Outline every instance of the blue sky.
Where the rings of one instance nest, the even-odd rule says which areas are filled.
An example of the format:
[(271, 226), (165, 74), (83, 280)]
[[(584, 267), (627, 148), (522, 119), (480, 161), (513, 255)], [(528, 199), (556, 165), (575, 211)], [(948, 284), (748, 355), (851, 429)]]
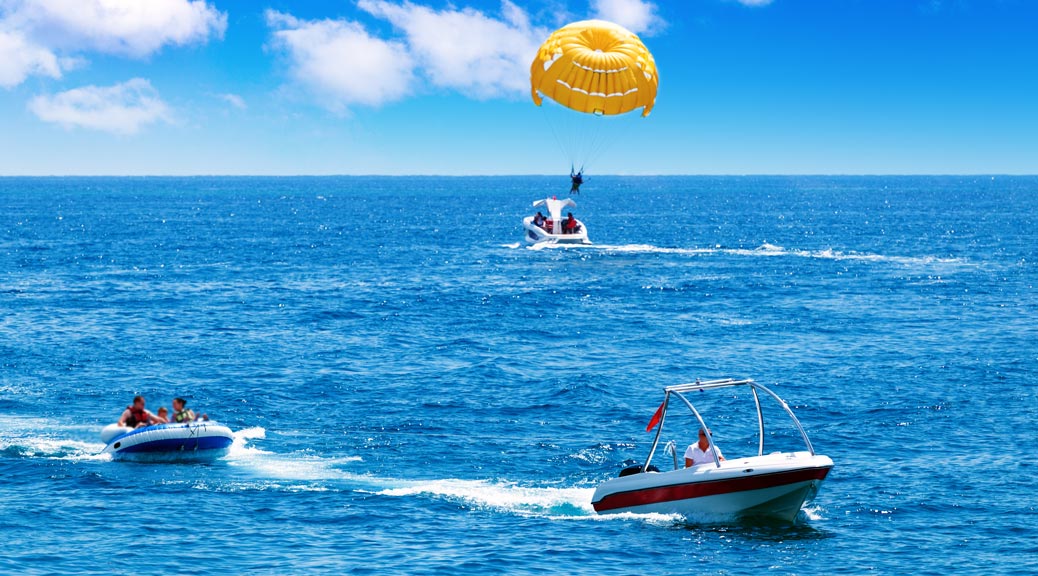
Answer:
[(511, 2), (464, 0), (328, 0), (305, 2), (239, 0), (0, 0), (0, 175), (107, 174), (537, 174), (567, 172), (569, 161), (552, 134), (561, 111), (535, 108), (529, 97), (528, 70), (535, 49), (552, 30), (573, 20), (599, 17), (617, 21), (639, 34), (655, 56), (661, 81), (655, 108), (648, 118), (632, 116), (592, 126), (610, 145), (593, 160), (588, 172), (627, 174), (887, 174), (1038, 173), (1038, 2), (1027, 0), (608, 0)]

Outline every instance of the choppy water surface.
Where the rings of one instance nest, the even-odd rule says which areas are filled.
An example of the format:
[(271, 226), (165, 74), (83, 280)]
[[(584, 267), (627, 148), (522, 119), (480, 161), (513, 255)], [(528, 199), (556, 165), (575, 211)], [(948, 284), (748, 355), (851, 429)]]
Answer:
[[(0, 179), (0, 573), (220, 572), (225, 573), (862, 573), (1032, 573), (1038, 570), (1037, 470), (1038, 368), (1038, 178), (590, 178), (577, 202), (594, 248), (527, 250), (518, 225), (534, 199), (568, 190), (563, 178), (298, 178)], [(645, 455), (652, 437), (643, 431), (667, 384), (720, 376), (753, 377), (788, 399), (819, 450), (837, 462), (819, 496), (796, 525), (698, 525), (660, 516), (597, 517), (589, 505), (594, 485)], [(238, 432), (230, 457), (211, 465), (144, 465), (107, 461), (97, 434), (139, 392), (154, 409), (177, 394)], [(667, 434), (684, 446), (692, 431), (670, 423)], [(711, 426), (724, 448), (726, 415), (716, 414)]]

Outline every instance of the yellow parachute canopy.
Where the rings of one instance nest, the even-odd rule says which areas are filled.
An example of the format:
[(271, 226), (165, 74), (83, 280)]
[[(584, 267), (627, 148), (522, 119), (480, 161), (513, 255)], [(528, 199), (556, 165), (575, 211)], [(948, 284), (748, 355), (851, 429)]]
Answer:
[(658, 78), (653, 56), (635, 34), (616, 24), (600, 20), (587, 20), (570, 24), (556, 31), (543, 43), (531, 65), (531, 90), (534, 103), (541, 106), (543, 95), (568, 108), (581, 112), (603, 115), (623, 114), (642, 107), (642, 116), (647, 116), (653, 108), (657, 92)]

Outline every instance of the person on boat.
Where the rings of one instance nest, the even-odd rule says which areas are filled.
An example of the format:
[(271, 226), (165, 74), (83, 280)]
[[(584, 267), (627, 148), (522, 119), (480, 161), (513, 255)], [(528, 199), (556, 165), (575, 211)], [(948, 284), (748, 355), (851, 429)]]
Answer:
[(698, 435), (698, 441), (687, 448), (684, 456), (686, 468), (697, 465), (707, 463), (714, 464), (714, 453), (715, 449), (719, 461), (724, 461), (725, 459), (720, 449), (715, 445), (711, 446), (707, 435), (709, 431), (700, 428)]
[(168, 414), (168, 410), (165, 406), (161, 406), (158, 410), (156, 414), (158, 419), (165, 423), (169, 422)]
[(563, 221), (563, 233), (568, 234), (574, 234), (578, 232), (580, 227), (576, 220), (570, 211), (567, 215), (567, 219)]
[(572, 166), (571, 169), (571, 187), (570, 194), (579, 194), (579, 189), (583, 182), (582, 170), (574, 173)]
[(546, 220), (543, 214), (539, 210), (532, 221), (534, 225), (544, 229)]
[(133, 398), (133, 404), (125, 409), (118, 422), (119, 425), (134, 428), (155, 424), (162, 423), (160, 419), (149, 411), (145, 409), (145, 401), (142, 396), (138, 395)]
[(191, 422), (196, 419), (195, 413), (191, 410), (186, 408), (186, 402), (181, 396), (173, 399), (172, 403), (174, 412), (172, 421), (178, 423)]

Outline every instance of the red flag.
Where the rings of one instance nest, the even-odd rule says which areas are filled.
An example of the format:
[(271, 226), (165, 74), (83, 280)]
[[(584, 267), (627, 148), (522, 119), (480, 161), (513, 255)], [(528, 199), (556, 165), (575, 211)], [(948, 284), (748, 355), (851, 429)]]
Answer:
[(646, 432), (651, 431), (659, 422), (662, 416), (666, 402), (666, 400), (664, 400), (655, 412), (646, 428)]

